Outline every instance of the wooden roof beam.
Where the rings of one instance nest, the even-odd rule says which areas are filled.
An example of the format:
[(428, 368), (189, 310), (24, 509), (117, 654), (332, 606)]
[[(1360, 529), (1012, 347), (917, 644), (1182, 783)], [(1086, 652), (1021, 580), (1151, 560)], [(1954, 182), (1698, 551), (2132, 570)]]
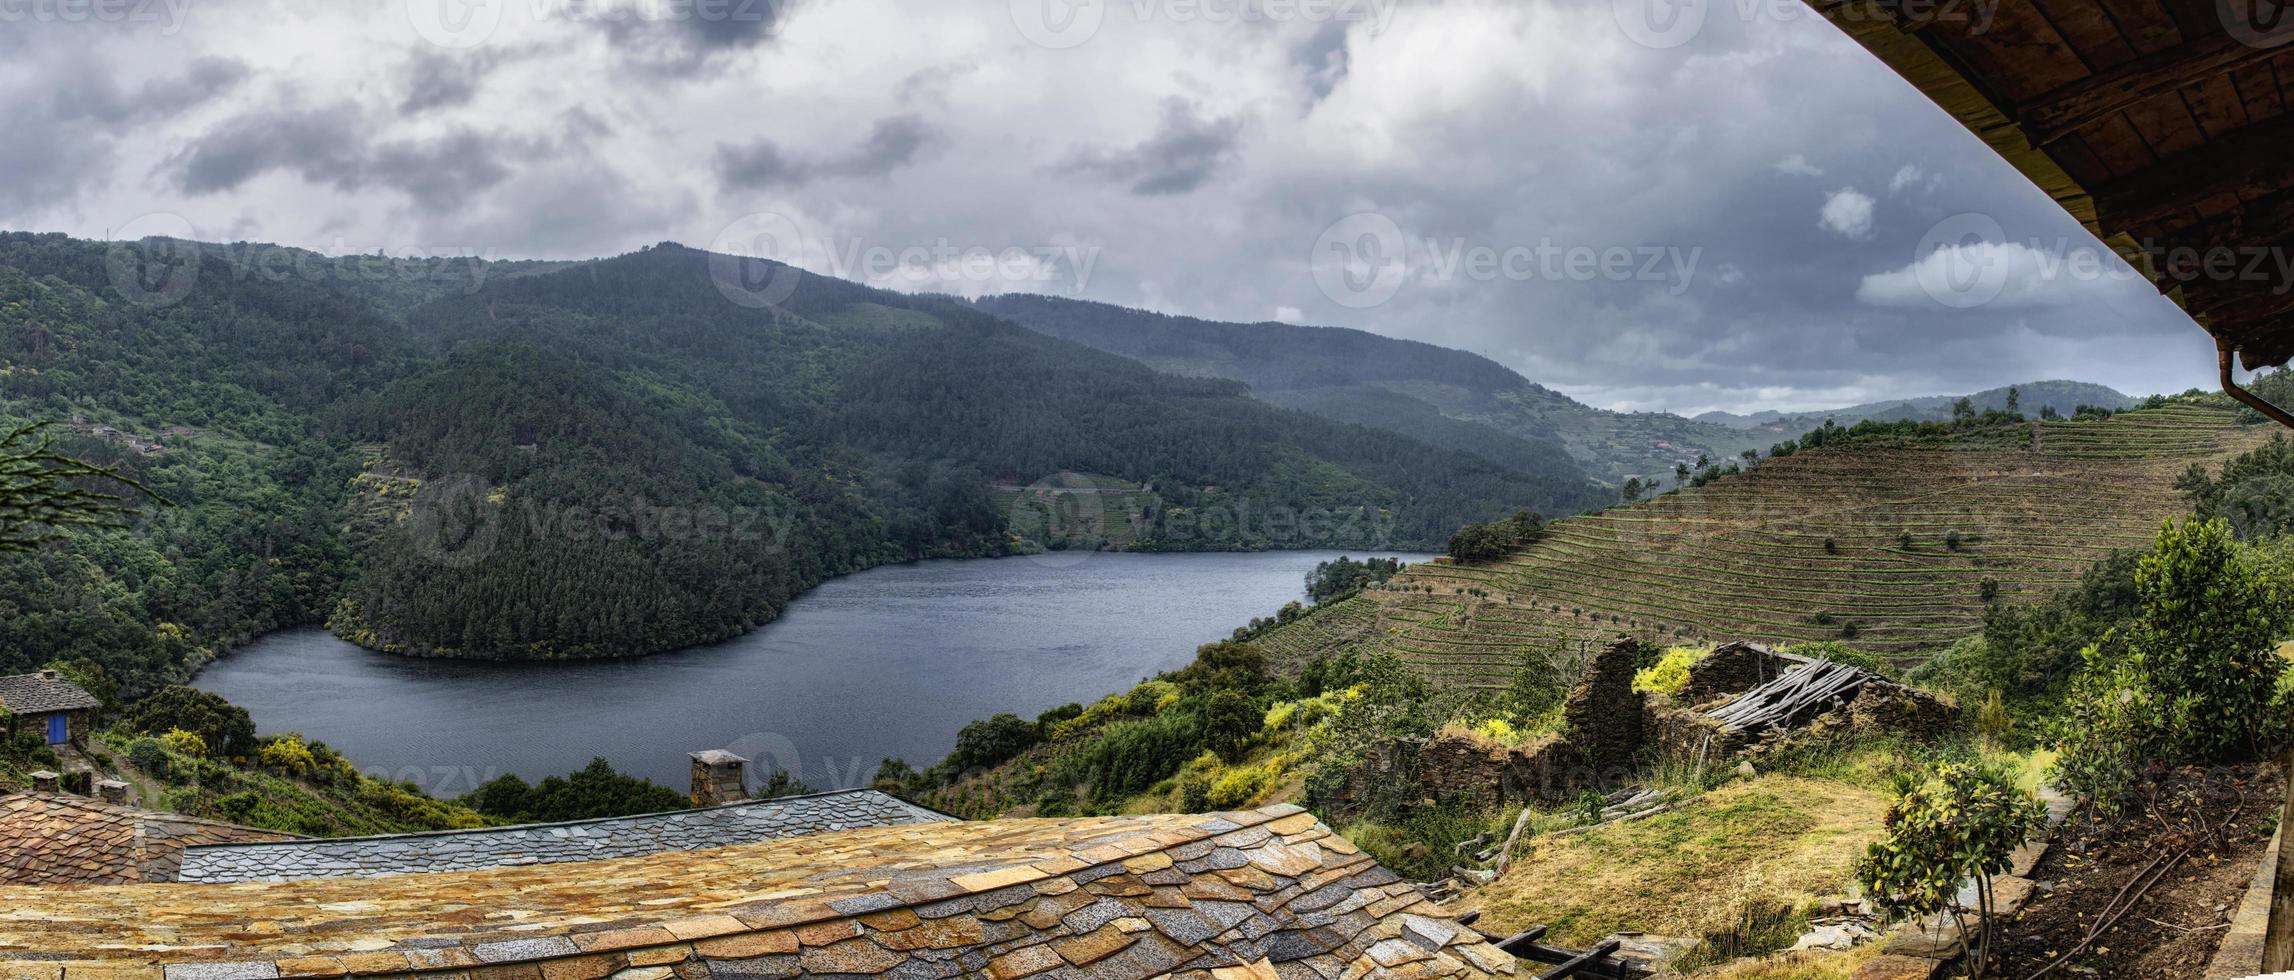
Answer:
[(2099, 221), (2112, 231), (2154, 222), (2187, 223), (2179, 216), (2194, 204), (2226, 193), (2250, 200), (2294, 186), (2294, 126), (2294, 113), (2243, 127), (2130, 175), (2092, 189)]
[(2277, 56), (2279, 49), (2250, 46), (2223, 32), (2144, 55), (2037, 97), (2017, 108), (2016, 118), (2034, 146), (2047, 146), (2087, 125), (2137, 103)]

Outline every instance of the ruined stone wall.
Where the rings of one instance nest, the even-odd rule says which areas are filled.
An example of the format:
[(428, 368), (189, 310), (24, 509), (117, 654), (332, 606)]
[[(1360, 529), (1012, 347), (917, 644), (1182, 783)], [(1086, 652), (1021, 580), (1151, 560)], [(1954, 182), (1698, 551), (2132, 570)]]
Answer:
[(1703, 705), (1726, 696), (1744, 692), (1780, 676), (1794, 664), (1765, 647), (1747, 642), (1735, 642), (1722, 645), (1690, 666), (1688, 683), (1674, 695), (1673, 702), (1684, 707)]

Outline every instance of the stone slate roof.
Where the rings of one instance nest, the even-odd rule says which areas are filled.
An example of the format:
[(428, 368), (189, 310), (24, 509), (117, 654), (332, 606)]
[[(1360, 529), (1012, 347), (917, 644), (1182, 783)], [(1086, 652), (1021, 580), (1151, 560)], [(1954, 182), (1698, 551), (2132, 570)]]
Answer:
[(704, 980), (831, 975), (1121, 980), (1169, 974), (1194, 980), (1475, 978), (1515, 974), (1517, 961), (1442, 915), (1415, 890), (1297, 807), (1215, 814), (925, 823), (839, 832), (799, 839), (605, 861), (385, 877), (210, 886), (147, 884), (42, 891), (0, 885), (0, 908), (38, 908), (36, 915), (0, 915), (0, 975), (28, 980), (240, 980), (437, 972), (532, 980)]
[(875, 790), (858, 790), (737, 803), (692, 810), (559, 823), (358, 838), (202, 846), (186, 852), (178, 881), (216, 883), (374, 876), (634, 857), (668, 851), (701, 849), (851, 829), (953, 820), (950, 816)]
[(25, 716), (97, 708), (102, 703), (75, 683), (60, 676), (51, 679), (35, 674), (0, 676), (0, 704), (16, 715)]
[(0, 798), (0, 884), (112, 884), (174, 880), (178, 862), (186, 846), (219, 842), (295, 840), (291, 835), (107, 804), (81, 797), (48, 793), (20, 793)]

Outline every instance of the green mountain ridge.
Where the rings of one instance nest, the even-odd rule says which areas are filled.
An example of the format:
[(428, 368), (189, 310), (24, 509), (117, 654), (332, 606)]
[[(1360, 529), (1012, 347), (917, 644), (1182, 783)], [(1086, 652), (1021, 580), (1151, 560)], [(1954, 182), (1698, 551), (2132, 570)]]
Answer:
[(2047, 380), (1994, 388), (1964, 396), (1939, 395), (1865, 403), (1831, 410), (1799, 412), (1763, 411), (1744, 415), (1715, 410), (1693, 416), (1694, 420), (1743, 429), (1783, 429), (1803, 431), (1821, 426), (1828, 419), (1847, 427), (1861, 421), (1939, 421), (1951, 418), (1954, 405), (1963, 396), (1979, 411), (2006, 410), (2010, 391), (2016, 394), (2020, 411), (2036, 416), (2045, 407), (2069, 418), (2081, 405), (2120, 411), (2134, 407), (2141, 401), (2107, 386), (2066, 380)]
[[(1242, 380), (1261, 401), (1390, 431), (1520, 469), (1541, 465), (1556, 472), (1579, 471), (1616, 486), (1629, 478), (1669, 480), (1677, 464), (1734, 458), (1746, 450), (1762, 450), (1821, 426), (1829, 418), (1844, 426), (1867, 419), (1882, 421), (1949, 419), (1956, 396), (1925, 396), (1821, 412), (1704, 413), (1692, 418), (1661, 412), (1617, 412), (1589, 407), (1477, 354), (1352, 329), (1271, 322), (1228, 323), (1036, 294), (1012, 294), (976, 299), (973, 305), (1033, 329), (1137, 360), (1169, 373)], [(2034, 414), (2047, 405), (2067, 416), (2081, 403), (2124, 410), (2137, 400), (2100, 385), (2057, 381), (2020, 385), (2023, 410)], [(2004, 408), (2008, 387), (1971, 395), (1979, 410)]]
[[(725, 638), (771, 620), (791, 597), (829, 576), (916, 557), (1000, 555), (1061, 547), (1209, 550), (1281, 547), (1427, 548), (1461, 524), (1526, 508), (1565, 514), (1599, 504), (1606, 493), (1576, 472), (1526, 472), (1399, 435), (1262, 404), (1233, 381), (1159, 374), (1133, 361), (1037, 333), (944, 298), (893, 293), (775, 266), (753, 271), (797, 276), (789, 296), (766, 310), (728, 301), (705, 253), (672, 244), (585, 263), (438, 264), (417, 277), (359, 274), (360, 258), (293, 252), (279, 265), (246, 261), (249, 246), (164, 243), (178, 264), (129, 271), (191, 285), (176, 301), (141, 305), (119, 287), (123, 246), (14, 232), (0, 239), (0, 421), (63, 418), (62, 448), (121, 468), (182, 506), (146, 512), (133, 529), (89, 534), (71, 550), (0, 558), (0, 671), (70, 655), (95, 658), (137, 691), (181, 676), (233, 644), (280, 626), (323, 621), (370, 648), (446, 657), (581, 657), (646, 653)], [(1131, 487), (1121, 509), (1077, 514), (1077, 478)]]

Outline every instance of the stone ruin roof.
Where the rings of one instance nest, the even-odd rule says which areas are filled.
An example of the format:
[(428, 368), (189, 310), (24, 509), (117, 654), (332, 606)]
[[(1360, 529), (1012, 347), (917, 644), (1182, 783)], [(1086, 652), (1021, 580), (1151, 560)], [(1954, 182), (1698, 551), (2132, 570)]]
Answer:
[(291, 835), (115, 805), (64, 794), (29, 792), (0, 797), (0, 884), (112, 884), (174, 880), (181, 855), (187, 846), (225, 842), (292, 841)]
[(38, 912), (0, 915), (0, 975), (38, 980), (245, 980), (440, 971), (537, 980), (681, 980), (800, 976), (1140, 978), (1170, 974), (1194, 980), (1479, 977), (1515, 974), (1516, 960), (1443, 916), (1414, 889), (1297, 807), (1286, 805), (1220, 814), (924, 823), (846, 831), (790, 840), (602, 861), (373, 878), (222, 885), (154, 884), (49, 890), (0, 885), (0, 908)]
[(187, 849), (177, 879), (185, 882), (218, 883), (391, 875), (633, 857), (675, 850), (694, 850), (860, 828), (954, 820), (951, 816), (878, 791), (855, 790), (727, 804), (698, 809), (568, 822), (368, 837), (198, 846)]
[(72, 681), (59, 675), (51, 676), (44, 673), (0, 676), (0, 706), (19, 716), (100, 708), (101, 702)]

